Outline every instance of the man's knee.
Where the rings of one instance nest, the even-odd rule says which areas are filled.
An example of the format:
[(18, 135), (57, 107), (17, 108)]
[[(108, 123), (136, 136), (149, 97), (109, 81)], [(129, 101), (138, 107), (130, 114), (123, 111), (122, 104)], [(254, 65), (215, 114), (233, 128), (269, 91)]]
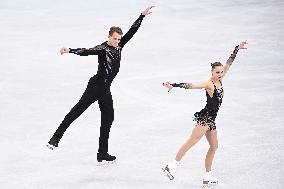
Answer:
[(114, 120), (114, 114), (113, 113), (109, 113), (102, 116), (102, 121), (103, 125), (109, 126), (109, 128), (112, 124)]
[(107, 116), (108, 124), (112, 125), (111, 124), (113, 123), (114, 119), (114, 113), (112, 110)]

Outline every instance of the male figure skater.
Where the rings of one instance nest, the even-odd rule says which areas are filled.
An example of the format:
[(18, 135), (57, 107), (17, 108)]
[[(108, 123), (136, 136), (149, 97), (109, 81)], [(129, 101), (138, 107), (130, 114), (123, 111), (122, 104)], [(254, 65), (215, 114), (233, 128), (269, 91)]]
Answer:
[(61, 55), (65, 53), (73, 53), (81, 56), (98, 55), (98, 67), (97, 74), (90, 78), (86, 89), (78, 103), (76, 104), (66, 116), (46, 146), (52, 150), (58, 146), (58, 144), (64, 133), (71, 123), (81, 115), (90, 105), (96, 101), (98, 102), (101, 113), (101, 121), (99, 143), (99, 147), (97, 155), (97, 160), (99, 163), (104, 161), (109, 162), (113, 162), (117, 157), (108, 154), (108, 142), (110, 129), (114, 118), (114, 113), (113, 102), (110, 87), (112, 82), (119, 71), (121, 56), (121, 52), (124, 46), (133, 36), (139, 28), (142, 22), (143, 18), (151, 13), (150, 10), (155, 6), (150, 6), (142, 12), (138, 19), (133, 24), (127, 33), (123, 36), (121, 28), (115, 26), (110, 28), (108, 40), (100, 45), (88, 49), (84, 48), (79, 48), (75, 49), (69, 48), (62, 48), (60, 51)]

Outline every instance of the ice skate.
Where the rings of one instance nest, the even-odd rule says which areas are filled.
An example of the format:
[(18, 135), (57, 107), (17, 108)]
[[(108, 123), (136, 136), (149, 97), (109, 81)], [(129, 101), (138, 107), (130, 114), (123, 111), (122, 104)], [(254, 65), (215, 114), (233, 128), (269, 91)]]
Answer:
[(178, 167), (179, 163), (178, 161), (174, 161), (174, 162), (168, 164), (164, 167), (162, 169), (163, 171), (167, 176), (170, 180), (173, 180), (175, 176), (177, 167)]
[(97, 166), (110, 165), (116, 163), (116, 157), (111, 155), (107, 153), (97, 153)]
[(213, 177), (211, 172), (206, 172), (203, 178), (203, 188), (214, 186), (218, 184), (218, 182), (217, 178)]
[(59, 139), (57, 136), (53, 135), (52, 137), (46, 146), (50, 149), (53, 150), (58, 147)]

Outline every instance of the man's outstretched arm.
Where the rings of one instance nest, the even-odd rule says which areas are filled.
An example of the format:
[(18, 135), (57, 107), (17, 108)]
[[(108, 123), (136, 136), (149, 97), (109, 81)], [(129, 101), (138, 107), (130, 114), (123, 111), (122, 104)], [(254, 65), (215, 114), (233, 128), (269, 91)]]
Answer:
[(152, 12), (148, 11), (154, 7), (155, 6), (151, 6), (149, 7), (143, 11), (139, 17), (133, 24), (126, 34), (121, 38), (120, 45), (121, 47), (125, 47), (124, 46), (133, 36), (138, 30), (142, 22), (143, 18), (147, 15), (151, 14)]
[(64, 53), (72, 53), (82, 56), (94, 55), (98, 55), (103, 49), (104, 51), (104, 47), (101, 45), (99, 45), (93, 48), (85, 49), (87, 48), (78, 48), (74, 49), (70, 48), (63, 48), (60, 50), (61, 56)]

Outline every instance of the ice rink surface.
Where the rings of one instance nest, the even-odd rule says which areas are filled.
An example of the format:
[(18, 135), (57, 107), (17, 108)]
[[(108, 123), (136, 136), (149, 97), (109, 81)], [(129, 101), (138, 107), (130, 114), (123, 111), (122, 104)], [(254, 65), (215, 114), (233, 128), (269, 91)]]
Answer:
[[(284, 115), (284, 5), (283, 1), (259, 1), (255, 0), (215, 1), (166, 0), (148, 1), (143, 0), (107, 1), (90, 0), (86, 1), (62, 0), (23, 1), (17, 0), (6, 1), (0, 0), (0, 104), (1, 108), (0, 115), (0, 184), (3, 189), (86, 189), (92, 188), (125, 189), (191, 189), (200, 188), (204, 169), (204, 160), (208, 145), (205, 137), (186, 154), (177, 173), (176, 179), (171, 183), (160, 170), (163, 165), (174, 158), (177, 151), (190, 134), (195, 125), (191, 116), (205, 106), (205, 90), (191, 90), (175, 89), (168, 93), (160, 84), (165, 81), (176, 82), (198, 82), (206, 80), (210, 77), (210, 63), (216, 61), (225, 62), (236, 45), (242, 40), (248, 39), (248, 50), (241, 50), (224, 81), (225, 97), (217, 118), (219, 146), (213, 165), (215, 175), (219, 178), (218, 189), (276, 189), (283, 188), (284, 163)], [(89, 48), (106, 41), (109, 28), (114, 25), (120, 26), (125, 33), (147, 5), (157, 5), (151, 14), (145, 18), (139, 30), (131, 41), (127, 44), (122, 53), (121, 69), (111, 88), (115, 106), (115, 119), (110, 136), (110, 153), (117, 156), (117, 165), (97, 168), (96, 163), (100, 121), (100, 112), (96, 102), (78, 119), (69, 128), (61, 141), (59, 148), (54, 151), (48, 150), (45, 145), (68, 111), (77, 103), (87, 84), (89, 78), (97, 72), (97, 56), (82, 57), (70, 54), (60, 56), (59, 51), (60, 47)]]

